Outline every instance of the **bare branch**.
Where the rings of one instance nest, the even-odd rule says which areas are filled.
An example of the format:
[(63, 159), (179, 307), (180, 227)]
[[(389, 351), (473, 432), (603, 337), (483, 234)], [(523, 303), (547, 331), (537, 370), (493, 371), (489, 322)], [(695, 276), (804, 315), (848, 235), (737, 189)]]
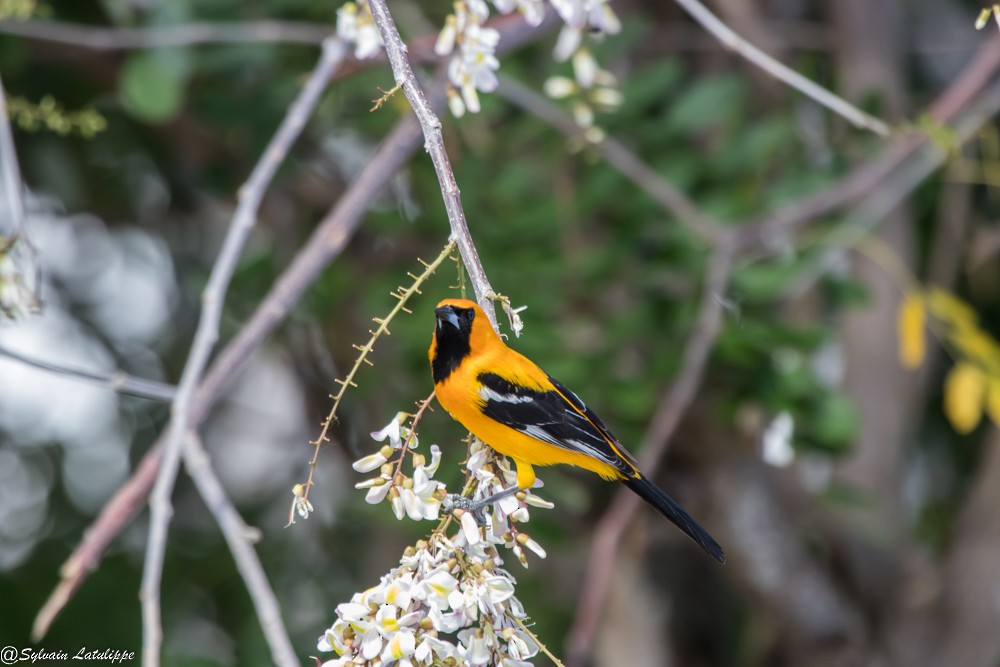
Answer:
[(425, 139), (425, 146), (431, 157), (439, 182), (453, 237), (457, 243), (477, 299), (487, 313), (493, 327), (497, 328), (495, 313), (488, 297), (494, 294), (471, 237), (462, 206), (459, 189), (445, 149), (440, 120), (428, 101), (407, 59), (406, 53), (407, 49), (383, 0), (369, 0), (369, 6), (384, 43), (396, 82), (401, 85), (420, 123)]
[(258, 210), (266, 189), (291, 146), (318, 102), (336, 68), (346, 53), (346, 46), (337, 38), (329, 38), (324, 43), (321, 57), (300, 94), (290, 107), (277, 132), (265, 150), (250, 177), (238, 194), (239, 203), (202, 297), (203, 308), (187, 362), (184, 367), (171, 410), (172, 414), (164, 442), (163, 458), (150, 501), (151, 517), (140, 595), (142, 602), (143, 630), (143, 664), (147, 667), (157, 667), (162, 637), (159, 598), (167, 530), (172, 511), (170, 501), (185, 440), (190, 427), (189, 412), (196, 389), (218, 336), (218, 330), (226, 291), (244, 245), (255, 223)]
[[(926, 133), (914, 133), (891, 144), (879, 157), (857, 168), (835, 185), (809, 197), (795, 201), (777, 211), (742, 226), (740, 233), (740, 242), (748, 251), (756, 246), (766, 246), (774, 243), (775, 239), (783, 239), (788, 233), (820, 216), (854, 202), (877, 188), (885, 178), (931, 138)], [(961, 112), (974, 103), (975, 98), (990, 82), (993, 75), (1000, 66), (1000, 36), (993, 38), (983, 47), (955, 80), (929, 107), (929, 115), (939, 124), (949, 123)], [(969, 111), (972, 116), (980, 115)]]
[(708, 9), (698, 0), (676, 0), (691, 16), (728, 48), (732, 50), (759, 67), (772, 76), (801, 92), (846, 119), (857, 127), (868, 130), (887, 138), (890, 134), (889, 126), (883, 121), (859, 109), (842, 98), (791, 69), (770, 56), (738, 35)]
[(19, 21), (0, 21), (0, 34), (26, 38), (95, 50), (110, 51), (234, 43), (289, 43), (319, 46), (333, 32), (330, 25), (268, 20), (234, 23), (196, 22), (170, 26), (127, 28), (97, 27), (64, 22), (35, 20)]
[(3, 176), (3, 186), (9, 217), (0, 228), (0, 233), (6, 234), (13, 239), (24, 231), (25, 210), (22, 193), (23, 189), (12, 132), (9, 121), (9, 115), (3, 83), (0, 79), (0, 170)]
[[(285, 317), (324, 268), (343, 251), (365, 213), (375, 200), (375, 195), (380, 192), (418, 148), (421, 135), (419, 125), (414, 116), (407, 116), (397, 125), (359, 176), (325, 218), (233, 340), (224, 347), (208, 371), (195, 396), (189, 417), (192, 428), (200, 424), (259, 347)], [(43, 637), (56, 617), (85, 579), (95, 568), (109, 545), (142, 508), (155, 481), (161, 460), (162, 436), (126, 482), (107, 503), (98, 517), (85, 532), (82, 541), (60, 569), (61, 580), (37, 616), (33, 626), (32, 636), (37, 641)]]
[[(674, 383), (661, 400), (643, 438), (640, 453), (640, 467), (649, 474), (658, 467), (666, 453), (672, 436), (682, 416), (692, 402), (703, 375), (709, 354), (721, 328), (725, 293), (737, 248), (734, 235), (722, 236), (710, 257), (696, 320), (687, 340), (682, 356), (683, 364)], [(623, 487), (617, 493), (595, 529), (586, 574), (583, 579), (587, 582), (577, 606), (575, 617), (567, 638), (567, 664), (573, 666), (586, 665), (586, 657), (600, 620), (616, 557), (624, 532), (640, 505), (640, 498)]]
[(120, 371), (112, 373), (101, 373), (53, 363), (33, 358), (0, 345), (0, 356), (4, 357), (41, 370), (101, 387), (119, 393), (162, 402), (172, 402), (177, 389), (171, 385), (141, 378), (134, 378)]
[(252, 544), (259, 536), (259, 531), (246, 525), (230, 500), (212, 467), (209, 457), (197, 435), (192, 433), (183, 452), (186, 469), (220, 528), (232, 553), (238, 569), (249, 593), (274, 661), (280, 667), (297, 667), (301, 664), (294, 650), (281, 616), (279, 603), (269, 583), (259, 558)]

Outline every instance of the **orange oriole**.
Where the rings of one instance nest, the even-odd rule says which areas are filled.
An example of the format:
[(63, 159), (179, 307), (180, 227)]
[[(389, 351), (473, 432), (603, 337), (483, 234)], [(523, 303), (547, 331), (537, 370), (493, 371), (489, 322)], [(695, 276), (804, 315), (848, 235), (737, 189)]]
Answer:
[(517, 486), (487, 500), (492, 501), (517, 490), (530, 488), (535, 480), (534, 466), (569, 464), (589, 470), (608, 480), (619, 480), (673, 523), (720, 563), (725, 561), (724, 554), (719, 544), (671, 498), (638, 470), (636, 460), (611, 433), (599, 417), (574, 393), (546, 373), (530, 360), (507, 346), (493, 329), (483, 310), (473, 300), (445, 299), (436, 307), (436, 327), (429, 351), (429, 357), (437, 399), (449, 414), (482, 441), (515, 461), (517, 470)]

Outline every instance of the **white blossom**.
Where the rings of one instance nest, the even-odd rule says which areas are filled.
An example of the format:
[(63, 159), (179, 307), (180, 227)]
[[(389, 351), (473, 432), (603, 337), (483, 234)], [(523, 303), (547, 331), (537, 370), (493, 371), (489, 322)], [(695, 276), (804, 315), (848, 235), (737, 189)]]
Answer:
[[(511, 550), (522, 564), (526, 564), (522, 544), (544, 557), (544, 549), (514, 526), (528, 521), (528, 506), (552, 506), (528, 491), (506, 497), (476, 512), (462, 511), (460, 520), (450, 520), (450, 532), (436, 531), (405, 551), (396, 565), (375, 585), (336, 607), (336, 619), (317, 641), (318, 651), (336, 653), (339, 657), (326, 663), (334, 667), (361, 666), (426, 667), (445, 663), (467, 665), (502, 665), (522, 667), (539, 649), (520, 628), (526, 612), (516, 596), (515, 578), (504, 569), (501, 548)], [(379, 476), (355, 484), (371, 503), (388, 497), (395, 516), (417, 520), (437, 518), (447, 489), (434, 478), (443, 459), (440, 447), (431, 444), (428, 455), (412, 452), (402, 444), (413, 439), (411, 416), (400, 413), (372, 438), (385, 443), (378, 453), (363, 457), (354, 467), (363, 472), (378, 470)], [(465, 464), (471, 480), (475, 480), (473, 498), (482, 499), (516, 483), (516, 472), (509, 461), (474, 438)]]
[(347, 2), (337, 10), (337, 34), (342, 40), (355, 46), (354, 55), (358, 60), (368, 59), (378, 54), (383, 47), (383, 43), (373, 17), (366, 1), (361, 0), (357, 3)]

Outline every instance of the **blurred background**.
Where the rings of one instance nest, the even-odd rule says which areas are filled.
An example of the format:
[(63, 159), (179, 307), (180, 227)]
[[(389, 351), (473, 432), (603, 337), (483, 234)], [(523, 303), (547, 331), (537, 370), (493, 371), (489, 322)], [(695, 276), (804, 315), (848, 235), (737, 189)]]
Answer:
[[(730, 562), (720, 567), (645, 507), (627, 527), (584, 665), (997, 665), (1000, 660), (1000, 513), (1000, 438), (989, 416), (1000, 417), (1000, 365), (991, 362), (1000, 296), (996, 184), (1000, 139), (989, 109), (960, 138), (924, 115), (981, 49), (996, 48), (996, 25), (973, 28), (983, 3), (955, 0), (716, 0), (711, 9), (753, 44), (894, 126), (894, 134), (929, 133), (936, 162), (919, 151), (900, 163), (906, 178), (870, 187), (794, 231), (767, 232), (760, 247), (735, 259), (727, 287), (713, 296), (723, 318), (696, 391), (655, 477), (724, 545)], [(192, 339), (201, 293), (243, 184), (318, 56), (318, 43), (335, 22), (337, 5), (313, 0), (0, 2), (0, 71), (11, 111), (44, 310), (0, 325), (0, 646), (140, 650), (139, 586), (149, 512), (130, 522), (39, 644), (28, 641), (33, 619), (59, 580), (59, 567), (167, 424), (167, 403), (117, 393), (10, 359), (9, 351), (55, 364), (176, 384)], [(286, 529), (291, 485), (304, 479), (328, 401), (372, 324), (396, 305), (389, 293), (442, 248), (449, 233), (435, 174), (420, 150), (372, 204), (349, 243), (252, 359), (200, 430), (218, 473), (245, 520), (263, 533), (257, 547), (304, 665), (340, 603), (375, 583), (431, 525), (396, 521), (386, 505), (366, 506), (349, 462), (375, 450), (369, 435), (432, 390), (426, 358), (436, 301), (455, 294), (456, 267), (446, 262), (384, 340), (342, 404), (333, 442), (321, 450), (311, 518)], [(498, 94), (482, 94), (482, 113), (443, 118), (445, 138), (475, 242), (494, 287), (524, 306), (525, 334), (512, 344), (582, 396), (626, 444), (637, 449), (681, 367), (693, 324), (706, 306), (702, 293), (711, 247), (601, 157)], [(857, 129), (728, 51), (671, 2), (615, 1), (623, 30), (596, 43), (594, 56), (617, 77), (623, 104), (594, 122), (726, 227), (742, 226), (832, 189), (897, 143)], [(370, 102), (393, 83), (387, 66), (349, 67), (331, 86), (269, 190), (226, 301), (221, 342), (231, 339), (408, 107), (399, 95), (374, 114)], [(176, 487), (163, 587), (164, 662), (179, 665), (264, 664), (269, 659), (260, 628), (223, 537), (183, 471)], [(559, 467), (541, 472), (553, 510), (532, 510), (531, 534), (549, 553), (525, 570), (509, 562), (536, 633), (560, 656), (588, 585), (588, 551), (617, 487)], [(918, 335), (897, 321), (903, 295), (932, 285), (966, 304), (988, 351), (972, 364), (987, 379), (962, 385), (951, 370), (974, 354), (948, 343), (948, 321), (906, 369), (897, 349)], [(67, 25), (114, 31), (213, 22), (253, 25), (264, 20), (286, 21), (297, 38), (156, 48), (103, 48), (51, 38)], [(553, 62), (554, 28), (502, 58), (501, 73), (538, 92), (553, 75), (573, 77), (571, 64)], [(439, 410), (424, 419), (420, 441), (445, 449), (441, 479), (457, 485), (464, 451), (461, 429)], [(452, 3), (390, 2), (404, 38), (432, 37)]]

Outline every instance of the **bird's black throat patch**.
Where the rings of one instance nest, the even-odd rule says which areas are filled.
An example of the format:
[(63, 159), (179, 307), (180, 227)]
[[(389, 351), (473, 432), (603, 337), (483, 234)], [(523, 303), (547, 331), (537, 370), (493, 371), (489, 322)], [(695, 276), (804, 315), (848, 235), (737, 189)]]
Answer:
[(447, 306), (439, 310), (448, 309), (457, 316), (459, 324), (458, 328), (437, 312), (435, 334), (436, 345), (434, 357), (431, 362), (433, 382), (437, 384), (447, 379), (451, 374), (471, 352), (470, 339), (472, 324), (475, 317), (475, 312), (472, 308), (464, 309)]

